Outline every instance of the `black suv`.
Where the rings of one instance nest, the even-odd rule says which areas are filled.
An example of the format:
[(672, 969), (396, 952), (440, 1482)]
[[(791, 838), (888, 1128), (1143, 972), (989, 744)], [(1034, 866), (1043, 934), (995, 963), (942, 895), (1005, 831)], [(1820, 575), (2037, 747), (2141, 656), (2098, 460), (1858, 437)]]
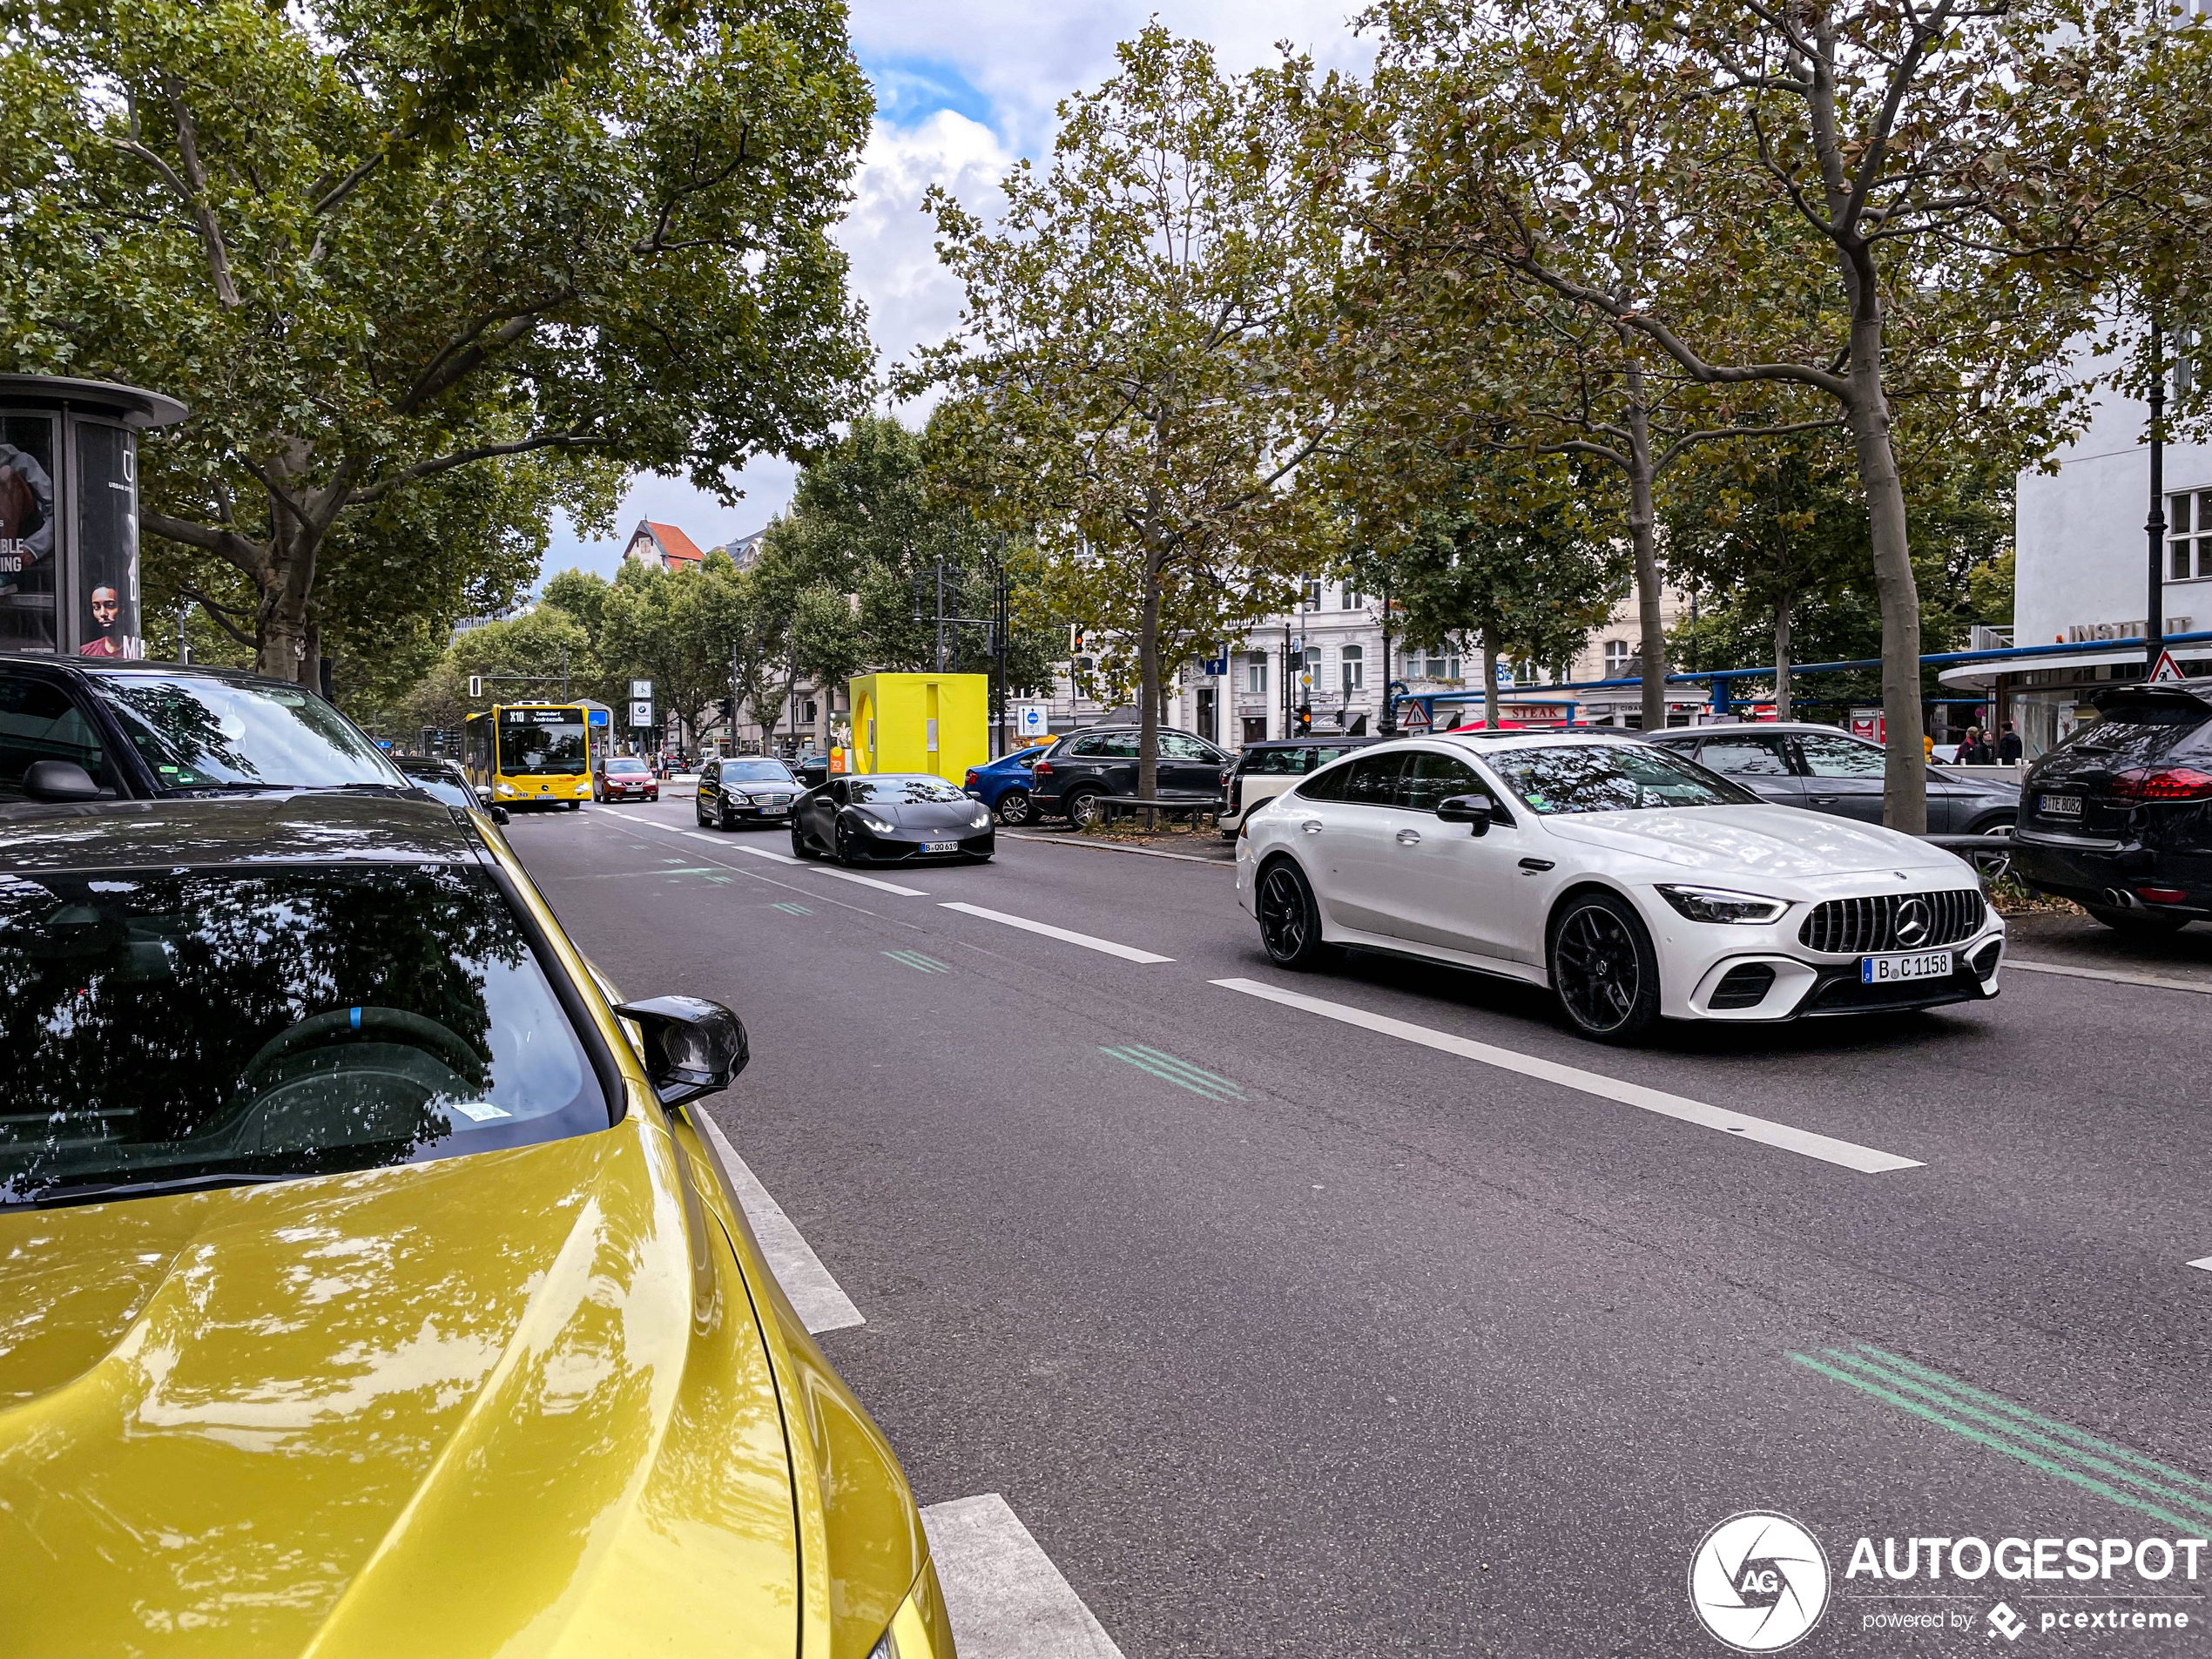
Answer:
[(2038, 892), (2074, 900), (2107, 927), (2164, 933), (2212, 917), (2212, 678), (2176, 684), (2111, 688), (2093, 699), (2101, 715), (2036, 761), (2024, 779), (2021, 815), (2011, 862), (2012, 872)]
[(374, 786), (404, 791), (411, 786), (369, 738), (326, 700), (298, 685), (235, 671), (162, 663), (104, 660), (96, 665), (45, 656), (0, 654), (0, 811), (24, 799), (51, 801), (177, 797), (266, 790)]
[[(1096, 799), (1106, 795), (1133, 797), (1138, 793), (1139, 727), (1092, 727), (1062, 738), (1034, 765), (1032, 799), (1041, 815), (1065, 817), (1080, 828), (1097, 816)], [(1192, 732), (1162, 726), (1157, 732), (1158, 758), (1157, 787), (1160, 798), (1219, 799), (1223, 772), (1234, 759), (1226, 751)]]

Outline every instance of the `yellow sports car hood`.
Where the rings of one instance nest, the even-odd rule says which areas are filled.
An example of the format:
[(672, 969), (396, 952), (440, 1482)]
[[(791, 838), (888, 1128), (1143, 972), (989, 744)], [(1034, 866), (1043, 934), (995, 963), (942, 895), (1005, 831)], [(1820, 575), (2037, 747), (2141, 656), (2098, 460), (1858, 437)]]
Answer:
[(194, 1654), (792, 1653), (799, 1615), (792, 1490), (774, 1387), (745, 1285), (664, 1128), (637, 1115), (605, 1132), (543, 1145), (311, 1180), (0, 1216), (0, 1622), (10, 1655)]

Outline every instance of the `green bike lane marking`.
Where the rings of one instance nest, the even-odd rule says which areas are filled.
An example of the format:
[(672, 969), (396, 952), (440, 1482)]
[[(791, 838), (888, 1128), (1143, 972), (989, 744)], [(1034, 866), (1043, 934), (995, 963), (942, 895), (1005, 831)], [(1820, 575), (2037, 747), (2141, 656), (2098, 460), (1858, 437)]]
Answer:
[[(2183, 1533), (2200, 1532), (2212, 1515), (2212, 1502), (2187, 1492), (2172, 1490), (2121, 1465), (2152, 1471), (2171, 1485), (2212, 1492), (2212, 1484), (2029, 1410), (2009, 1400), (1865, 1344), (1855, 1352), (1827, 1348), (1821, 1357), (1791, 1352), (1790, 1360), (1966, 1439), (2119, 1504), (2160, 1519)], [(2112, 1482), (2141, 1488), (2156, 1504)], [(2202, 1512), (2194, 1515), (2177, 1514), (2175, 1510)]]
[(1217, 1101), (1245, 1098), (1242, 1085), (1159, 1050), (1137, 1043), (1118, 1048), (1101, 1046), (1099, 1051), (1109, 1057), (1134, 1067), (1196, 1094)]
[(940, 974), (951, 972), (949, 965), (918, 951), (912, 950), (886, 951), (880, 953), (893, 961), (923, 973)]
[(772, 908), (796, 916), (812, 915), (813, 912), (807, 907), (792, 902), (779, 902), (772, 905)]

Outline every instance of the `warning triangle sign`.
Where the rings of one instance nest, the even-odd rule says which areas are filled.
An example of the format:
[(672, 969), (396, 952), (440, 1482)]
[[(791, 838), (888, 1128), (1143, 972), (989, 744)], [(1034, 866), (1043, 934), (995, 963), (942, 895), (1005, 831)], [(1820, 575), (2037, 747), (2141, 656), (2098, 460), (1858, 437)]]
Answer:
[(2188, 678), (2177, 664), (2169, 651), (2162, 651), (2148, 678), (2150, 684), (2182, 683)]

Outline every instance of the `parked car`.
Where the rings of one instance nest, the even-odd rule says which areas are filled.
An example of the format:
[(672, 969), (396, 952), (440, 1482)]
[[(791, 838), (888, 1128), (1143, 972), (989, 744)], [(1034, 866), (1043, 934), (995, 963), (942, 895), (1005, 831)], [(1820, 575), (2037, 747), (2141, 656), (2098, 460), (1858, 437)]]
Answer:
[(1369, 745), (1379, 739), (1367, 737), (1339, 737), (1325, 739), (1308, 738), (1273, 739), (1249, 744), (1221, 776), (1224, 806), (1217, 820), (1224, 839), (1234, 839), (1247, 813), (1294, 786), (1299, 779), (1355, 750)]
[(0, 914), (8, 1064), (0, 1080), (0, 1258), (8, 1264), (7, 1410), (0, 1414), (0, 1509), (13, 1555), (37, 1561), (38, 1591), (11, 1594), (7, 1648), (16, 1653), (797, 1653), (951, 1659), (952, 1642), (921, 1518), (892, 1450), (779, 1291), (698, 1106), (744, 1069), (748, 1037), (730, 1009), (685, 995), (620, 1001), (604, 991), (523, 868), (496, 836), (420, 797), (335, 790), (276, 797), (49, 807), (11, 822)]
[(441, 757), (392, 757), (394, 765), (418, 789), (452, 807), (484, 812), (496, 825), (506, 826), (511, 818), (506, 807), (489, 799), (489, 787), (472, 786), (459, 763)]
[(1823, 821), (1774, 805), (1664, 747), (1629, 738), (1500, 732), (1380, 744), (1318, 771), (1246, 819), (1237, 846), (1238, 890), (1272, 961), (1287, 968), (1319, 968), (1350, 946), (1394, 952), (1550, 987), (1572, 1027), (1593, 1039), (1626, 1042), (1648, 1034), (1660, 1019), (1748, 1022), (1922, 1008), (1996, 995), (2006, 932), (1966, 864), (1927, 842), (1877, 826)]
[(408, 782), (374, 742), (321, 697), (295, 684), (231, 670), (152, 662), (74, 659), (0, 653), (0, 811), (10, 802), (150, 799), (268, 790), (381, 786), (402, 791)]
[(656, 802), (658, 798), (658, 779), (652, 767), (641, 757), (624, 755), (601, 756), (595, 767), (593, 781), (593, 798), (597, 802), (634, 798)]
[(745, 823), (786, 823), (803, 786), (786, 763), (772, 757), (752, 756), (719, 761), (701, 767), (695, 799), (695, 815), (698, 824), (727, 831)]
[[(1096, 801), (1103, 795), (1137, 795), (1139, 727), (1092, 727), (1059, 739), (1033, 766), (1033, 802), (1042, 816), (1062, 816), (1080, 828), (1096, 817)], [(1222, 775), (1234, 757), (1197, 734), (1163, 726), (1157, 732), (1157, 788), (1160, 798), (1220, 799)]]
[(800, 798), (795, 806), (791, 828), (792, 854), (803, 860), (828, 854), (842, 865), (949, 860), (987, 862), (995, 853), (995, 830), (992, 813), (946, 779), (929, 774), (886, 774), (835, 776)]
[[(1775, 804), (1801, 806), (1875, 825), (1881, 824), (1886, 753), (1880, 745), (1831, 726), (1808, 723), (1748, 723), (1678, 729), (1651, 735), (1648, 740), (1685, 755)], [(1961, 776), (1952, 770), (1927, 767), (1928, 829), (1932, 833), (2008, 834), (2019, 816), (2020, 786), (2007, 779)]]
[(2096, 919), (2114, 929), (2167, 933), (2212, 917), (2212, 678), (2179, 684), (2114, 687), (2094, 698), (2101, 717), (2040, 758), (2027, 772), (2023, 794), (2027, 809), (2015, 839), (2010, 868), (2033, 890), (2080, 902)]
[(1050, 745), (1038, 745), (967, 770), (964, 788), (968, 797), (981, 801), (1005, 826), (1015, 826), (1031, 822), (1039, 815), (1034, 800), (1031, 769), (1037, 759), (1049, 751)]

